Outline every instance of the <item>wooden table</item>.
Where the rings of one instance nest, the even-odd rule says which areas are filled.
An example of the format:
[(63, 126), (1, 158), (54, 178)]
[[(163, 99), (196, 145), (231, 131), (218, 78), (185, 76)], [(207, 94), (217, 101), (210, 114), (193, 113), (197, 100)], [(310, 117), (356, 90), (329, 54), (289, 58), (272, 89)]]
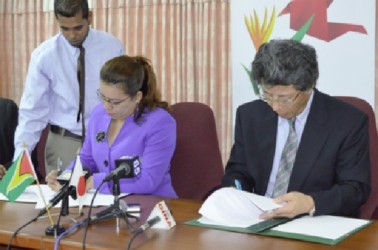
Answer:
[[(335, 246), (331, 246), (280, 238), (230, 232), (184, 225), (185, 221), (199, 217), (198, 210), (202, 204), (197, 201), (178, 199), (164, 199), (171, 210), (177, 225), (172, 230), (151, 229), (137, 236), (132, 245), (132, 249), (159, 249), (170, 250), (185, 249), (208, 250), (214, 249), (218, 250), (229, 249), (238, 250), (242, 249), (297, 250), (354, 250), (358, 249), (369, 250), (378, 249), (378, 221), (346, 239)], [(89, 226), (86, 242), (86, 249), (127, 249), (128, 242), (132, 235), (127, 228), (125, 222), (121, 221), (120, 231), (117, 235), (115, 220), (111, 220)], [(12, 233), (19, 227), (37, 215), (38, 211), (34, 209), (34, 204), (0, 202), (0, 242), (3, 246), (7, 244)], [(45, 235), (45, 230), (50, 224), (48, 218), (42, 218), (24, 228), (12, 242), (12, 246), (21, 248), (42, 249), (53, 249), (55, 241), (54, 237)], [(141, 221), (132, 224), (136, 227), (145, 222), (155, 204), (163, 199), (157, 197), (137, 195), (124, 198), (127, 203), (140, 203), (142, 208)], [(84, 232), (82, 228), (73, 234), (63, 239), (60, 244), (59, 249), (81, 249)], [(72, 212), (69, 216), (62, 218), (62, 224), (68, 227), (72, 224), (70, 218), (75, 218)], [(100, 211), (105, 208), (95, 208), (92, 213)], [(76, 217), (80, 220), (86, 216)], [(60, 211), (55, 208), (54, 212)]]

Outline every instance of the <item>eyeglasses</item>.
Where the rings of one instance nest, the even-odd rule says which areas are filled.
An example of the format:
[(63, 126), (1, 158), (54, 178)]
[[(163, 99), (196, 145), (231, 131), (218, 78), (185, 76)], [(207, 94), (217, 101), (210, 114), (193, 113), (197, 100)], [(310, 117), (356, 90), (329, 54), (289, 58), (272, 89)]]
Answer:
[(261, 87), (259, 93), (259, 98), (263, 101), (264, 101), (270, 104), (274, 102), (276, 102), (281, 105), (289, 105), (295, 102), (301, 92), (302, 91), (298, 91), (298, 93), (293, 97), (288, 97), (284, 96), (276, 97), (276, 98), (271, 95), (267, 94)]
[(99, 100), (104, 103), (105, 102), (106, 102), (112, 106), (116, 106), (129, 99), (131, 97), (129, 96), (122, 100), (110, 99), (109, 99), (102, 95), (99, 89), (96, 92)]

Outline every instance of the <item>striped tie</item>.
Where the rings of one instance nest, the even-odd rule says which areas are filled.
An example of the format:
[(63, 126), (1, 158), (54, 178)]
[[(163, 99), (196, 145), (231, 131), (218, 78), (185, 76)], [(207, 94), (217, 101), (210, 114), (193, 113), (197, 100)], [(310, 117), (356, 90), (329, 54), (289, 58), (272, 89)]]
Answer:
[(291, 118), (293, 119), (288, 119), (289, 127), (289, 134), (286, 142), (283, 149), (275, 182), (272, 196), (275, 197), (285, 194), (287, 191), (290, 178), (295, 159), (298, 143), (297, 136), (295, 130), (295, 118)]

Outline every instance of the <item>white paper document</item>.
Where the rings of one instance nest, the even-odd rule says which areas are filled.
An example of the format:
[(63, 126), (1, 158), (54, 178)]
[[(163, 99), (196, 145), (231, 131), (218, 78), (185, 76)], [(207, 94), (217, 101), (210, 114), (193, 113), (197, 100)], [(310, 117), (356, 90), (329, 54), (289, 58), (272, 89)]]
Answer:
[[(45, 204), (40, 194), (39, 189), (37, 185), (29, 185), (25, 190), (15, 202), (25, 202), (36, 203), (36, 209), (41, 209), (45, 207)], [(108, 206), (114, 203), (114, 196), (110, 194), (105, 194), (97, 193), (97, 194), (93, 203), (93, 206)], [(51, 188), (46, 185), (40, 185), (40, 187), (47, 204), (57, 193), (55, 191), (51, 190)], [(84, 205), (89, 206), (93, 198), (95, 190), (90, 190), (86, 193)], [(78, 207), (78, 201), (73, 199), (69, 196), (69, 207)], [(0, 193), (0, 200), (3, 200), (7, 201), (8, 199)], [(120, 197), (128, 195), (129, 194), (124, 193), (120, 193)], [(54, 207), (61, 207), (61, 202), (60, 202)]]
[(320, 216), (314, 216), (316, 217), (305, 216), (280, 225), (272, 228), (272, 230), (287, 233), (293, 233), (298, 234), (318, 237), (335, 240), (369, 223), (368, 220), (359, 219), (327, 215)]
[(281, 207), (282, 205), (276, 203), (270, 198), (243, 191), (230, 187), (227, 188), (222, 188), (214, 192), (204, 203), (200, 209), (199, 212), (203, 217), (199, 219), (199, 222), (205, 224), (210, 224), (233, 227), (248, 227), (264, 220), (258, 218), (260, 214)]
[[(251, 227), (264, 220), (258, 219), (261, 213), (281, 207), (282, 205), (276, 203), (270, 198), (239, 190), (230, 187), (220, 189), (214, 192), (203, 204), (199, 211), (202, 217), (196, 221), (203, 224), (239, 228), (248, 228), (252, 230)], [(267, 235), (271, 235), (299, 239), (306, 239), (309, 241), (319, 242), (328, 241), (333, 245), (352, 233), (366, 226), (372, 222), (368, 220), (328, 215), (321, 216), (305, 216), (294, 219), (273, 227), (268, 230)], [(314, 240), (318, 238), (324, 239), (322, 240)], [(309, 235), (309, 239), (304, 237)]]
[[(38, 198), (39, 198), (38, 193), (39, 192), (38, 189), (37, 185), (29, 185), (24, 191), (15, 201), (16, 202), (20, 202), (33, 203), (37, 202)], [(8, 198), (1, 193), (0, 194), (0, 200), (7, 201), (8, 201)], [(40, 186), (46, 186), (49, 190), (50, 188), (46, 185), (42, 185)]]

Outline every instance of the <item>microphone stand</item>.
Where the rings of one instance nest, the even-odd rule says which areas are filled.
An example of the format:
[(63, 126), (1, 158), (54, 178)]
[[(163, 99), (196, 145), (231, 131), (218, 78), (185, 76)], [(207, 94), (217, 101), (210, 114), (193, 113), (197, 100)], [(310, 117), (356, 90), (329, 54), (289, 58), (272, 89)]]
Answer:
[(67, 190), (63, 190), (64, 194), (64, 196), (62, 200), (62, 206), (59, 215), (57, 223), (58, 224), (52, 225), (46, 228), (45, 233), (47, 235), (54, 236), (58, 236), (64, 232), (65, 232), (66, 229), (61, 225), (60, 224), (61, 217), (69, 214), (69, 196), (72, 190), (71, 186), (67, 186), (69, 185), (68, 183), (65, 189)]
[(120, 205), (119, 200), (120, 190), (119, 179), (117, 178), (116, 177), (113, 181), (113, 188), (114, 202), (113, 206), (114, 210), (112, 212), (115, 214), (116, 218), (116, 230), (118, 234), (120, 225), (119, 221), (121, 216), (124, 217), (125, 213), (120, 209)]
[[(138, 219), (138, 218), (130, 214), (126, 211), (127, 207), (126, 205), (124, 209), (121, 209), (121, 204), (119, 199), (120, 191), (119, 178), (115, 177), (113, 179), (113, 186), (112, 191), (114, 198), (114, 203), (104, 210), (105, 214), (103, 215), (99, 218), (94, 221), (100, 221), (108, 219), (115, 218), (116, 218), (116, 227), (117, 233), (119, 233), (120, 225), (120, 218), (124, 219), (125, 222), (130, 232), (134, 232), (135, 230), (132, 226), (128, 218), (134, 218)], [(100, 214), (102, 213), (101, 211)]]

